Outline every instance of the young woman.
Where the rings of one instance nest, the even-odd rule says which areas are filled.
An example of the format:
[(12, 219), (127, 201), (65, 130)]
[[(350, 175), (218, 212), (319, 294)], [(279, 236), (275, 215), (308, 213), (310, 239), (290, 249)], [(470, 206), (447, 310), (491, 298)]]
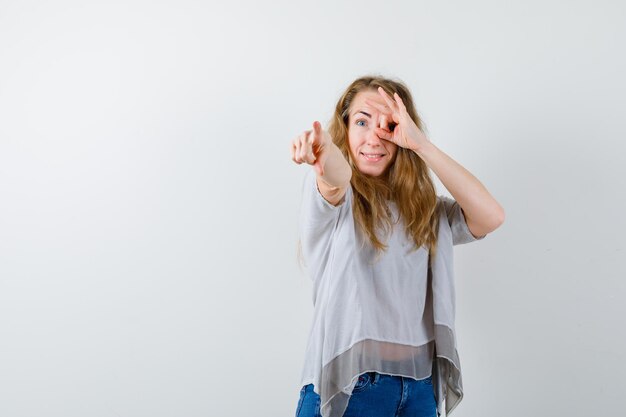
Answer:
[[(452, 246), (482, 239), (504, 222), (504, 210), (473, 175), (430, 142), (423, 131), (423, 124), (416, 111), (409, 91), (402, 82), (368, 75), (351, 83), (338, 101), (333, 118), (326, 132), (318, 122), (291, 142), (292, 161), (314, 166), (305, 176), (300, 224), (301, 249), (313, 286), (314, 317), (309, 336), (296, 417), (369, 417), (435, 417), (451, 412), (463, 396), (460, 366), (454, 330), (455, 300), (452, 257)], [(435, 173), (454, 198), (438, 196), (428, 170)]]

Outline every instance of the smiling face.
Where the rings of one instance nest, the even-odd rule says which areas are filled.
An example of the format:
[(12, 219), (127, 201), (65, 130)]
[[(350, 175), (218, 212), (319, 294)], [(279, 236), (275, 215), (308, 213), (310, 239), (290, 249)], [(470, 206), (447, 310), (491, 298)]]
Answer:
[(386, 103), (376, 90), (363, 90), (356, 94), (349, 109), (348, 132), (348, 144), (356, 165), (361, 173), (376, 177), (382, 175), (393, 162), (397, 152), (397, 145), (392, 142), (380, 139), (374, 129), (379, 126), (381, 113), (375, 108), (365, 104), (365, 99), (385, 105)]

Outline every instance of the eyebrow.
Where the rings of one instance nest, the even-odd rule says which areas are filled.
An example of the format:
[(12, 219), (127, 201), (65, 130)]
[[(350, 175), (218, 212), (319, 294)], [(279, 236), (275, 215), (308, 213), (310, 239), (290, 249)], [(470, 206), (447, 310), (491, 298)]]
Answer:
[(371, 118), (371, 115), (361, 110), (362, 111), (358, 111), (353, 114), (353, 116), (357, 114), (357, 113), (361, 113), (370, 118)]

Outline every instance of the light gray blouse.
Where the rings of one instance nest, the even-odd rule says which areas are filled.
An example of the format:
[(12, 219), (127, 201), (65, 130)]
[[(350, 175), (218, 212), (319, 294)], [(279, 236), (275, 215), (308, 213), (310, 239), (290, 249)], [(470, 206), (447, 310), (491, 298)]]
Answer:
[(486, 236), (474, 237), (468, 229), (461, 207), (451, 198), (438, 196), (438, 206), (441, 217), (437, 251), (432, 270), (428, 266), (429, 252), (425, 246), (413, 251), (413, 242), (406, 234), (394, 203), (389, 204), (395, 224), (387, 242), (388, 248), (377, 260), (374, 249), (355, 224), (352, 209), (352, 188), (348, 187), (344, 200), (337, 206), (328, 203), (317, 189), (315, 172), (311, 169), (304, 178), (300, 218), (300, 237), (303, 257), (313, 286), (312, 295), (314, 310), (301, 378), (301, 386), (311, 383), (321, 398), (320, 410), (323, 417), (342, 417), (359, 375), (369, 371), (421, 379), (432, 376), (440, 416), (450, 413), (462, 398), (462, 385), (454, 329), (455, 303), (452, 246), (482, 239)]

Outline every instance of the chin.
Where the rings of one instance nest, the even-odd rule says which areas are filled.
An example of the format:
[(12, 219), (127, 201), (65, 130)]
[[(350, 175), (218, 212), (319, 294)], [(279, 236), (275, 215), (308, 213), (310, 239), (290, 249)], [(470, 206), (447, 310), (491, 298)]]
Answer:
[(386, 171), (387, 170), (375, 170), (377, 171), (369, 170), (365, 170), (359, 169), (362, 174), (365, 175), (373, 177), (379, 177), (383, 175)]

